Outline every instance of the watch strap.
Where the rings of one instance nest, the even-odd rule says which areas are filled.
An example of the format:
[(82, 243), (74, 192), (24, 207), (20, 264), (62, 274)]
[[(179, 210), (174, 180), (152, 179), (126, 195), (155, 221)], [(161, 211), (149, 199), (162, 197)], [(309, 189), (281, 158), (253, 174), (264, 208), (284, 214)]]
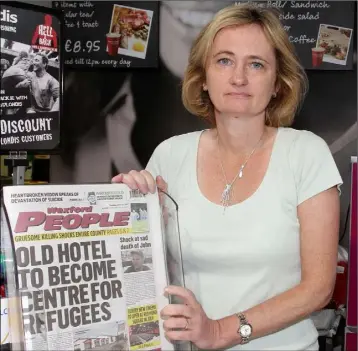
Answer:
[(238, 312), (240, 313), (237, 313), (237, 315), (239, 319), (241, 324), (248, 324), (247, 320), (245, 316), (242, 312)]

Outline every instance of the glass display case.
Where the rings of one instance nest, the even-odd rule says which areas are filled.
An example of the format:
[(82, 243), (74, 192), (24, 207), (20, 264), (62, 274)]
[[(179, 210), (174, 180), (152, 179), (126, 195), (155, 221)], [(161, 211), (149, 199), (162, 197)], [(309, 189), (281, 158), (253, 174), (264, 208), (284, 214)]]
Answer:
[[(19, 275), (17, 272), (18, 263), (15, 257), (15, 243), (12, 239), (17, 237), (11, 234), (8, 223), (7, 213), (2, 202), (1, 211), (1, 290), (2, 294), (1, 299), (1, 309), (2, 313), (1, 330), (1, 351), (28, 350), (44, 350), (49, 349), (50, 341), (48, 340), (55, 336), (47, 333), (45, 318), (39, 318), (47, 314), (44, 308), (44, 313), (36, 313), (36, 319), (35, 323), (31, 322), (34, 328), (38, 328), (36, 335), (36, 340), (30, 341), (33, 339), (29, 333), (29, 319), (24, 317), (29, 308), (37, 302), (32, 299), (28, 299), (23, 293), (19, 291)], [(166, 192), (159, 192), (161, 207), (162, 247), (167, 277), (168, 285), (175, 285), (185, 287), (185, 279), (182, 262), (181, 243), (180, 232), (178, 218), (178, 205)], [(193, 350), (194, 348), (191, 343), (185, 342), (178, 342), (174, 344), (174, 349), (179, 350)], [(170, 296), (169, 303), (181, 303), (177, 298)]]

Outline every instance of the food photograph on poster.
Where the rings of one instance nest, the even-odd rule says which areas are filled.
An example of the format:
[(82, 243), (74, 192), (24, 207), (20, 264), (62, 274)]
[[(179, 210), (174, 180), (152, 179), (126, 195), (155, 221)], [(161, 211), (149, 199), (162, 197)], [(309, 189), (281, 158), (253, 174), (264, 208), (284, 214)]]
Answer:
[(326, 51), (323, 52), (323, 62), (327, 62), (342, 65), (346, 65), (347, 59), (351, 44), (352, 33), (352, 29), (345, 28), (333, 26), (331, 25), (321, 24), (318, 36), (317, 44), (317, 48), (322, 48)]
[(107, 43), (110, 48), (108, 46), (108, 52), (113, 52), (141, 58), (145, 59), (148, 42), (148, 38), (150, 34), (151, 23), (151, 19), (153, 16), (153, 11), (133, 8), (117, 5), (113, 5), (113, 12), (110, 27), (110, 31), (108, 35), (111, 38), (119, 38), (119, 46), (113, 48), (113, 40)]

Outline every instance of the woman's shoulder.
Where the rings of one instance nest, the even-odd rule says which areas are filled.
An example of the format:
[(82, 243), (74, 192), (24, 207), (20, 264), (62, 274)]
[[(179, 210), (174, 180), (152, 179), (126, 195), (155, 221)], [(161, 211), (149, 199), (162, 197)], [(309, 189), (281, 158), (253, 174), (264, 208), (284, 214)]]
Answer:
[(200, 130), (198, 131), (194, 131), (182, 134), (175, 135), (167, 139), (162, 142), (163, 143), (174, 145), (178, 145), (177, 144), (181, 146), (191, 142), (194, 142), (200, 136), (203, 131), (204, 130)]
[(328, 145), (323, 138), (310, 131), (304, 130), (298, 130), (291, 128), (285, 128), (282, 133), (287, 136), (287, 140), (292, 144), (288, 145), (288, 161), (290, 168), (293, 172), (298, 196), (298, 204), (316, 194), (331, 187), (342, 184), (342, 180), (332, 154)]
[(301, 130), (289, 127), (284, 127), (280, 128), (283, 132), (285, 134), (288, 136), (287, 140), (290, 140), (294, 142), (303, 143), (307, 143), (305, 142), (311, 143), (324, 142), (323, 138), (316, 134), (308, 130)]
[(186, 160), (188, 155), (195, 152), (197, 143), (202, 131), (195, 131), (187, 133), (173, 136), (159, 143), (155, 149), (148, 163), (147, 168), (156, 168), (157, 170), (162, 169), (175, 168)]
[(194, 131), (188, 133), (176, 135), (164, 140), (157, 146), (156, 151), (164, 151), (167, 153), (176, 152), (174, 153), (180, 152), (184, 152), (187, 150), (193, 150), (192, 147), (198, 140), (202, 132), (203, 131)]
[(329, 147), (324, 139), (320, 136), (310, 131), (306, 130), (300, 130), (292, 128), (284, 127), (286, 128), (281, 128), (284, 144), (286, 144), (287, 148), (290, 152), (299, 153), (302, 155), (302, 152), (315, 153), (325, 152), (329, 151)]
[(295, 171), (299, 172), (303, 171), (303, 173), (317, 171), (317, 172), (331, 168), (335, 169), (336, 168), (334, 159), (328, 144), (322, 137), (308, 130), (299, 130), (291, 128), (284, 128), (283, 134), (287, 137), (282, 138), (288, 143), (284, 146), (287, 151), (288, 161), (291, 166)]

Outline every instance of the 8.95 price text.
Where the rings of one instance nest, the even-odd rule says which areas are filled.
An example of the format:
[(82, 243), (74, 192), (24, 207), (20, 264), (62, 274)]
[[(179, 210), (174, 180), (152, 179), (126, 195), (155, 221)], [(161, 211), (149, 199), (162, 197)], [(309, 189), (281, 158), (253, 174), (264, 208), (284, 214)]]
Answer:
[(79, 40), (73, 42), (72, 40), (68, 39), (65, 43), (65, 51), (69, 53), (71, 52), (73, 53), (77, 53), (82, 52), (87, 53), (96, 52), (100, 50), (100, 40), (83, 42), (83, 43)]

